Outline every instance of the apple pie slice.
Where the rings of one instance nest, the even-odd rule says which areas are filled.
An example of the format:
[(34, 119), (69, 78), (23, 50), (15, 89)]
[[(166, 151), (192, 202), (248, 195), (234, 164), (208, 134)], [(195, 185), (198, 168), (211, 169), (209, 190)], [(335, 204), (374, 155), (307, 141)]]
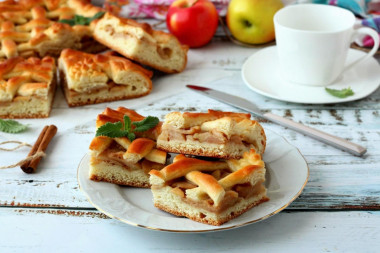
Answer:
[(55, 60), (51, 57), (48, 56), (41, 59), (33, 57), (26, 59), (19, 57), (11, 58), (0, 63), (0, 118), (45, 118), (49, 116), (56, 87), (56, 75)]
[(59, 59), (59, 66), (61, 83), (67, 101), (70, 106), (78, 106), (139, 97), (149, 94), (152, 88), (151, 78), (153, 73), (134, 63), (125, 58), (114, 56), (110, 54), (89, 54), (69, 49), (63, 50)]
[(189, 158), (182, 154), (176, 156), (173, 163), (160, 170), (151, 170), (150, 175), (151, 190), (154, 198), (154, 205), (160, 209), (178, 216), (184, 216), (192, 220), (212, 225), (220, 225), (242, 214), (258, 204), (269, 200), (266, 194), (267, 191), (264, 185), (266, 171), (264, 162), (261, 160), (261, 156), (252, 149), (244, 153), (242, 158), (238, 160), (231, 159), (224, 161), (209, 161), (193, 158)]
[(143, 23), (139, 23), (131, 19), (123, 18), (115, 16), (107, 12), (102, 19), (97, 20), (94, 30), (94, 38), (101, 43), (114, 50), (126, 57), (145, 65), (167, 73), (175, 73), (183, 71), (186, 68), (188, 47), (180, 44), (176, 37), (168, 33), (154, 30), (149, 24)]
[[(94, 17), (96, 14), (104, 12), (102, 8), (92, 5), (90, 0), (21, 0), (17, 1), (13, 0), (0, 1), (0, 59), (19, 56), (28, 57), (34, 56), (39, 57), (49, 56), (58, 57), (61, 52), (64, 48), (71, 48), (89, 52), (99, 52), (106, 49), (105, 47), (93, 39), (93, 35), (91, 25), (92, 24), (88, 18)], [(81, 22), (73, 22), (78, 19)], [(85, 24), (87, 19), (89, 24)], [(64, 23), (65, 20), (71, 21)]]
[[(162, 169), (165, 165), (167, 156), (166, 152), (156, 149), (156, 139), (160, 130), (161, 125), (159, 123), (157, 126), (147, 131), (136, 133), (137, 138), (131, 142), (127, 137), (113, 138), (102, 136), (98, 136), (93, 139), (90, 145), (91, 156), (90, 165), (90, 179), (96, 181), (103, 181), (121, 185), (127, 185), (137, 187), (141, 187), (150, 188), (148, 172), (152, 169)], [(98, 128), (109, 122), (111, 123), (122, 122), (124, 115), (128, 115), (132, 122), (140, 121), (145, 118), (134, 111), (120, 106), (117, 110), (108, 108), (101, 114), (99, 114), (96, 123)]]
[(228, 159), (233, 158), (240, 158), (244, 152), (253, 149), (259, 154), (263, 154), (266, 146), (266, 138), (264, 130), (258, 122), (250, 119), (250, 114), (216, 111), (210, 110), (206, 113), (173, 112), (166, 115), (161, 134), (158, 138), (157, 143), (158, 148), (170, 152)]

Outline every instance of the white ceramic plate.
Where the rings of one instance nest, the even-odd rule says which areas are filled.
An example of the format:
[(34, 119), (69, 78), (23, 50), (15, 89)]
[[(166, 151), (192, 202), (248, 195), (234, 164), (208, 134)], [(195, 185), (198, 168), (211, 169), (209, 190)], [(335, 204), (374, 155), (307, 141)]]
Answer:
[[(297, 103), (318, 104), (340, 103), (357, 100), (368, 96), (378, 88), (380, 84), (380, 64), (372, 57), (345, 72), (339, 79), (327, 87), (334, 89), (341, 89), (349, 87), (354, 91), (354, 95), (346, 98), (341, 98), (335, 97), (326, 92), (324, 87), (317, 86), (309, 86), (296, 84), (282, 79), (280, 73), (276, 46), (272, 46), (263, 49), (255, 53), (247, 59), (242, 68), (242, 77), (245, 83), (249, 88), (258, 93), (265, 96), (284, 101)], [(348, 63), (352, 62), (366, 54), (366, 52), (354, 49), (349, 49), (347, 60)]]
[(97, 209), (110, 217), (132, 225), (150, 229), (175, 232), (203, 232), (221, 230), (234, 228), (249, 224), (263, 220), (279, 212), (285, 208), (300, 195), (307, 182), (309, 172), (308, 165), (298, 150), (283, 138), (272, 132), (267, 130), (267, 148), (263, 158), (267, 167), (266, 184), (270, 200), (257, 206), (240, 216), (220, 226), (213, 226), (200, 223), (184, 218), (175, 216), (162, 211), (153, 206), (152, 195), (150, 189), (145, 189), (120, 186), (104, 182), (95, 182), (88, 179), (89, 171), (89, 163), (90, 157), (87, 153), (80, 163), (78, 169), (78, 180), (80, 188), (84, 192), (88, 199)]

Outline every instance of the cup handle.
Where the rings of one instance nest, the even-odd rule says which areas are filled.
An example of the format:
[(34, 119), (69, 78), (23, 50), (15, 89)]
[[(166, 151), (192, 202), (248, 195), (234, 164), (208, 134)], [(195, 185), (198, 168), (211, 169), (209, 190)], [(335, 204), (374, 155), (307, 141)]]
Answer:
[(369, 52), (364, 56), (358, 59), (344, 68), (343, 72), (346, 71), (361, 62), (373, 56), (377, 51), (379, 47), (379, 34), (373, 29), (365, 27), (358, 28), (360, 29), (355, 30), (352, 38), (356, 37), (357, 35), (362, 34), (368, 35), (372, 37), (374, 42), (374, 45), (370, 52)]

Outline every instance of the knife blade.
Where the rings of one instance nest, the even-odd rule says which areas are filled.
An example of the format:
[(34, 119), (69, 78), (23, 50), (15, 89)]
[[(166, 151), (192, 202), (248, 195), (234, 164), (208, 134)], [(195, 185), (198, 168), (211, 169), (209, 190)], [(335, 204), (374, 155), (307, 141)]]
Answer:
[(366, 148), (360, 145), (351, 142), (344, 139), (310, 127), (304, 125), (285, 118), (278, 115), (267, 112), (268, 113), (262, 113), (260, 109), (253, 103), (243, 98), (205, 87), (194, 85), (186, 85), (186, 87), (196, 92), (207, 96), (222, 102), (241, 109), (249, 112), (257, 116), (294, 130), (320, 141), (339, 149), (350, 153), (357, 156), (361, 156), (367, 152)]

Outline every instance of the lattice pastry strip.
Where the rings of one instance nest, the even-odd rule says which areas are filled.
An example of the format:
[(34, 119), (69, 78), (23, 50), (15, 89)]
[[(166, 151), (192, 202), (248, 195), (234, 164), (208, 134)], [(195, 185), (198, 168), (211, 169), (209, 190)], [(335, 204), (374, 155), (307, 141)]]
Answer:
[(32, 57), (28, 59), (25, 59), (21, 57), (15, 57), (0, 63), (0, 117), (9, 118), (23, 118), (46, 117), (48, 116), (50, 111), (55, 89), (55, 60), (50, 57), (45, 57), (42, 59)]
[(71, 48), (82, 49), (87, 51), (105, 49), (94, 41), (90, 47), (83, 48), (82, 40), (88, 37), (92, 37), (91, 27), (87, 26), (80, 26), (76, 25), (72, 27), (66, 24), (57, 23), (58, 20), (65, 19), (71, 19), (75, 14), (80, 13), (84, 16), (92, 16), (98, 12), (102, 11), (102, 9), (91, 5), (89, 1), (85, 0), (70, 0), (56, 1), (50, 0), (42, 1), (17, 1), (9, 0), (0, 3), (0, 39), (1, 43), (0, 52), (0, 58), (8, 58), (16, 56), (22, 56), (26, 57), (33, 56), (38, 56), (42, 57), (46, 55), (58, 56), (61, 50), (68, 47)]
[[(131, 141), (125, 137), (111, 138), (103, 136), (94, 137), (90, 145), (91, 156), (90, 171), (90, 179), (97, 181), (104, 181), (117, 184), (134, 186), (139, 187), (150, 187), (148, 171), (153, 168), (159, 169), (163, 168), (167, 157), (167, 153), (156, 149), (156, 144), (155, 140), (160, 129), (160, 124), (153, 129), (145, 132), (136, 132), (137, 138)], [(96, 122), (97, 128), (109, 122), (113, 123), (118, 121), (123, 122), (124, 114), (131, 118), (131, 122), (140, 121), (146, 117), (126, 108), (120, 107), (116, 110), (106, 108), (103, 113), (99, 114)]]
[(207, 161), (194, 158), (190, 158), (183, 155), (178, 155), (171, 164), (159, 171), (155, 170), (150, 171), (150, 179), (155, 206), (163, 210), (179, 216), (184, 216), (197, 221), (215, 225), (219, 225), (245, 212), (254, 206), (268, 200), (265, 187), (263, 183), (265, 180), (265, 165), (260, 156), (253, 149), (243, 154), (242, 159), (221, 161)]
[(264, 130), (257, 121), (250, 119), (251, 115), (247, 114), (209, 110), (207, 113), (173, 112), (166, 115), (161, 134), (157, 141), (157, 146), (161, 149), (169, 152), (187, 154), (210, 157), (215, 157), (227, 159), (240, 158), (244, 152), (254, 148), (259, 155), (264, 152), (266, 144), (266, 138)]
[(151, 78), (153, 73), (134, 63), (125, 58), (114, 56), (110, 54), (89, 54), (69, 49), (63, 50), (59, 59), (59, 68), (62, 75), (62, 83), (67, 101), (70, 106), (77, 106), (112, 101), (143, 96), (148, 94), (152, 88), (152, 83)]

